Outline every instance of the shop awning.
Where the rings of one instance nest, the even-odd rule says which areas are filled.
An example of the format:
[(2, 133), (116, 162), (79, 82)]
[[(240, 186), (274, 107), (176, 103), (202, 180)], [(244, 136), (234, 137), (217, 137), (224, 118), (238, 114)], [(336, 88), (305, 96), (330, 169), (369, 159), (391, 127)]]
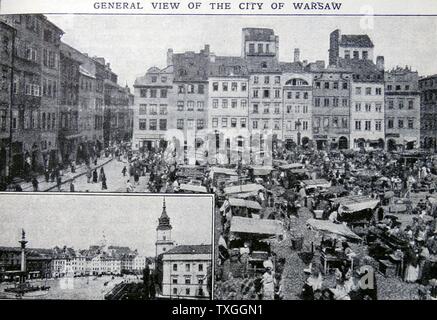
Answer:
[(212, 167), (210, 173), (213, 177), (214, 174), (220, 174), (232, 176), (236, 176), (238, 175), (235, 169), (224, 168), (218, 167)]
[(253, 166), (249, 168), (253, 170), (253, 174), (257, 176), (262, 176), (269, 175), (273, 169), (272, 167), (268, 166)]
[(236, 233), (255, 234), (265, 236), (271, 236), (282, 235), (284, 230), (283, 226), (281, 222), (276, 220), (260, 219), (247, 218), (243, 217), (234, 216), (232, 217), (230, 231), (232, 233)]
[(288, 164), (280, 166), (279, 168), (283, 170), (296, 169), (303, 169), (304, 167), (304, 165), (300, 163), (290, 163), (292, 164)]
[(262, 208), (258, 202), (247, 200), (235, 198), (231, 198), (229, 199), (229, 203), (231, 206), (238, 207), (244, 207), (257, 210), (261, 210)]
[(200, 193), (207, 193), (207, 191), (206, 187), (202, 186), (193, 185), (189, 184), (181, 184), (180, 186), (180, 190), (184, 191), (188, 191)]
[(265, 189), (262, 185), (256, 184), (247, 184), (245, 185), (232, 186), (230, 187), (224, 188), (224, 191), (226, 194), (243, 193), (257, 192)]
[(366, 196), (348, 196), (346, 197), (342, 197), (334, 199), (330, 199), (333, 203), (340, 204), (340, 209), (345, 213), (349, 213), (361, 211), (367, 209), (375, 209), (378, 204), (381, 201), (373, 199)]
[(314, 180), (306, 180), (302, 181), (306, 188), (315, 188), (320, 187), (329, 188), (331, 185), (331, 183), (324, 179), (318, 179)]
[(310, 219), (306, 222), (310, 227), (317, 231), (329, 233), (339, 235), (350, 239), (361, 240), (361, 238), (353, 232), (350, 228), (343, 224), (336, 224), (328, 220), (322, 220)]

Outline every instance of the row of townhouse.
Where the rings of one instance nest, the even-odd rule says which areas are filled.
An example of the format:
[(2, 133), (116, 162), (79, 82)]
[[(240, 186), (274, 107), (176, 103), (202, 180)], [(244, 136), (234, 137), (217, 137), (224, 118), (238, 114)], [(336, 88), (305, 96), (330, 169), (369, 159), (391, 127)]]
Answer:
[(1, 58), (0, 67), (1, 88), (0, 101), (0, 175), (2, 179), (6, 177), (28, 176), (33, 172), (41, 172), (72, 161), (83, 162), (94, 156), (96, 152), (113, 141), (130, 140), (132, 132), (132, 111), (133, 97), (128, 88), (117, 85), (117, 76), (103, 58), (91, 57), (62, 42), (63, 31), (41, 14), (30, 14), (26, 15), (0, 15)]
[[(133, 147), (138, 150), (164, 146), (175, 137), (179, 146), (201, 148), (207, 142), (205, 150), (220, 153), (220, 148), (241, 150), (256, 143), (261, 151), (266, 139), (271, 139), (273, 145), (312, 145), (320, 149), (395, 149), (430, 148), (435, 146), (435, 119), (433, 86), (426, 87), (432, 80), (420, 79), (417, 72), (408, 67), (385, 71), (384, 56), (374, 57), (374, 44), (368, 35), (342, 35), (339, 29), (334, 31), (329, 36), (329, 63), (327, 67), (324, 61), (309, 62), (300, 60), (300, 49), (295, 49), (293, 62), (279, 62), (279, 40), (272, 29), (256, 28), (244, 28), (242, 32), (242, 52), (240, 57), (216, 56), (207, 44), (199, 53), (189, 52), (176, 54), (169, 48), (167, 55), (167, 67), (160, 69), (156, 67), (150, 68), (144, 76), (137, 79), (135, 83), (134, 132)], [(258, 139), (254, 139), (254, 134), (261, 131), (268, 134)]]

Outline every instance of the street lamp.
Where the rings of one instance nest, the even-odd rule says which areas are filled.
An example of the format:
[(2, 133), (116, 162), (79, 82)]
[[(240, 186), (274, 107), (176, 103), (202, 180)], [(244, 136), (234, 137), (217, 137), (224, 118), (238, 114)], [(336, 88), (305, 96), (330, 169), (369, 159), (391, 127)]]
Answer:
[(298, 129), (297, 136), (297, 143), (299, 147), (301, 144), (301, 137), (300, 128), (302, 124), (301, 120), (299, 118), (297, 122), (296, 121), (297, 131)]

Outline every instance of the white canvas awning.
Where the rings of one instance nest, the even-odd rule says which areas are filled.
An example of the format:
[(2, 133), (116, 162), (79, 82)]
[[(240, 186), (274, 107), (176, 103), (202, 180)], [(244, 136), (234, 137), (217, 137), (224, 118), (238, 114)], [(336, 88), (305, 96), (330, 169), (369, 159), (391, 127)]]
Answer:
[(318, 179), (314, 180), (305, 180), (301, 182), (304, 184), (305, 188), (315, 188), (319, 187), (324, 188), (329, 188), (331, 185), (331, 183), (324, 179)]
[(225, 188), (224, 191), (227, 194), (244, 193), (257, 192), (261, 190), (264, 190), (264, 187), (262, 185), (256, 184), (247, 184), (245, 185), (233, 186)]
[(333, 203), (340, 204), (341, 211), (345, 213), (349, 213), (361, 211), (367, 209), (375, 209), (377, 205), (378, 205), (380, 201), (371, 198), (366, 196), (349, 196), (345, 197), (336, 198), (331, 200)]
[(274, 236), (283, 234), (283, 226), (281, 222), (276, 220), (260, 219), (247, 218), (243, 217), (234, 216), (231, 221), (231, 225), (230, 232), (235, 233), (255, 234), (267, 236)]
[(322, 220), (310, 219), (306, 222), (311, 228), (317, 231), (329, 233), (339, 235), (348, 238), (357, 240), (361, 240), (361, 238), (357, 235), (348, 227), (344, 224), (336, 224), (328, 220)]
[(261, 210), (262, 208), (258, 202), (247, 200), (235, 198), (231, 198), (229, 199), (229, 203), (231, 206), (238, 207), (244, 207), (257, 210)]
[(207, 191), (206, 187), (202, 186), (193, 185), (189, 184), (181, 184), (180, 186), (180, 190), (185, 191), (195, 192), (200, 193), (207, 193)]

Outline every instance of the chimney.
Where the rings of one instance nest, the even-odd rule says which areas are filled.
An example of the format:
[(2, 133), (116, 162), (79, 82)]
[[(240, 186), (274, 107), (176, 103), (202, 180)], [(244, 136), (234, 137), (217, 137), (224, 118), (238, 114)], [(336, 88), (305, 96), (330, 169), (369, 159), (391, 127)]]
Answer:
[(385, 61), (384, 56), (377, 56), (376, 62), (376, 66), (379, 71), (384, 71), (385, 65)]
[(295, 63), (300, 61), (300, 52), (299, 48), (295, 48), (294, 51), (294, 61)]
[(204, 49), (204, 54), (208, 56), (210, 53), (210, 46), (209, 44), (205, 44)]
[(167, 52), (167, 66), (173, 65), (173, 49), (171, 48), (169, 48)]

